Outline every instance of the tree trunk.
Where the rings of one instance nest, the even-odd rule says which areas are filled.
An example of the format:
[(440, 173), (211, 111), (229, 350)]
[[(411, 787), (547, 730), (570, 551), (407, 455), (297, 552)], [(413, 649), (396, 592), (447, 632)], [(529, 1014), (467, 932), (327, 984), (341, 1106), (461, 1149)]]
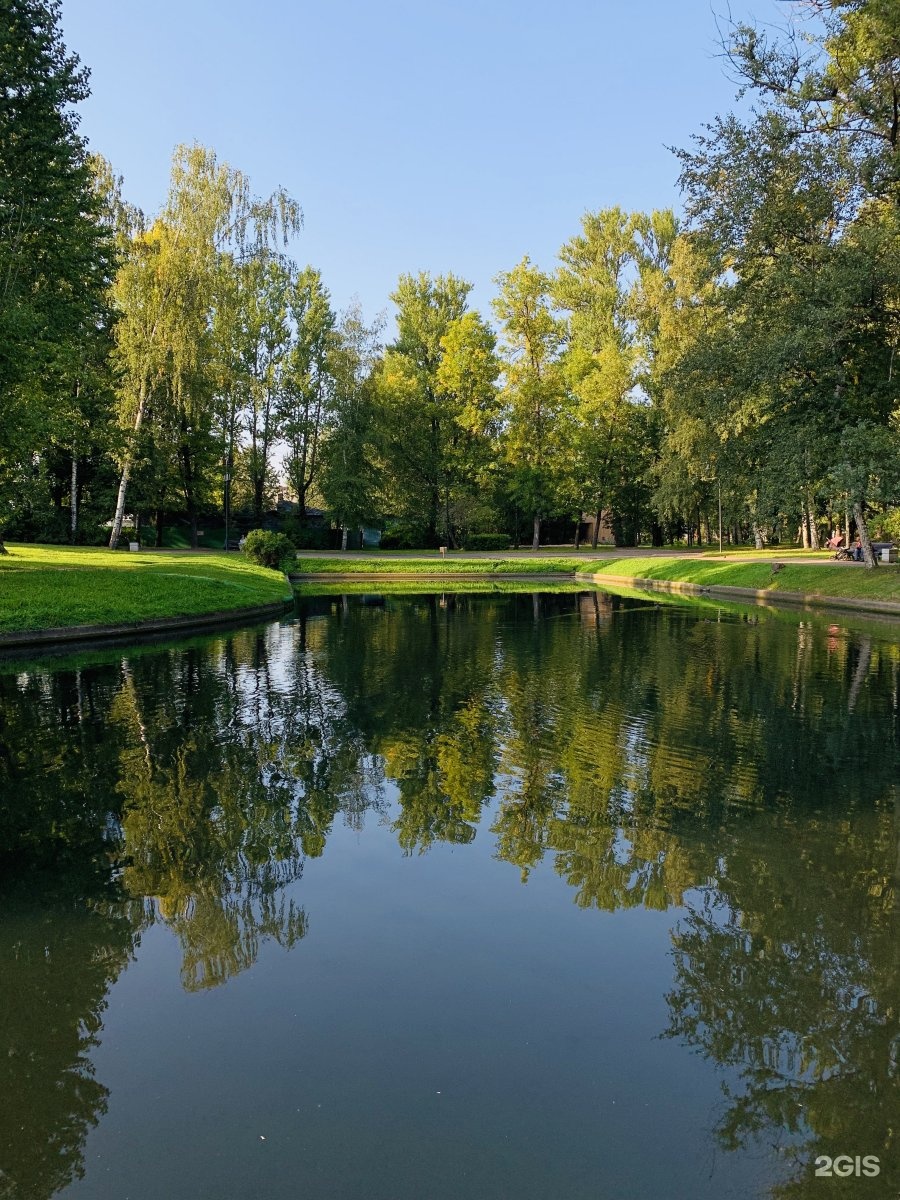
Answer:
[(183, 483), (186, 506), (190, 524), (190, 545), (192, 549), (198, 549), (198, 521), (196, 499), (193, 474), (193, 464), (191, 452), (187, 446), (183, 444), (181, 456), (182, 460)]
[(441, 507), (439, 486), (436, 485), (430, 489), (427, 527), (426, 532), (426, 540), (431, 547), (439, 544), (438, 523)]
[(534, 520), (532, 548), (535, 551), (539, 550), (540, 544), (541, 515), (535, 513)]
[(78, 515), (78, 460), (77, 451), (73, 447), (71, 473), (70, 498), (70, 540), (73, 545), (75, 541), (77, 533)]
[(844, 508), (845, 510), (844, 543), (845, 547), (849, 548), (851, 541), (851, 527), (849, 505)]
[(807, 520), (807, 515), (805, 509), (801, 511), (800, 537), (803, 549), (809, 549), (809, 534)]
[(592, 535), (592, 549), (596, 550), (597, 549), (602, 518), (602, 507), (597, 508)]
[(755, 549), (761, 551), (764, 547), (764, 543), (761, 529), (755, 519), (752, 521), (752, 528), (753, 532)]
[(341, 551), (346, 551), (348, 543), (348, 528), (346, 525), (342, 525)]
[(164, 512), (160, 507), (156, 511), (156, 533), (155, 544), (157, 548), (161, 548), (163, 544)]
[(580, 549), (581, 533), (581, 521), (580, 515), (576, 517), (576, 522), (574, 542), (574, 550), (577, 551)]
[(814, 550), (820, 550), (820, 545), (816, 523), (814, 502), (808, 501), (809, 536), (810, 548)]
[(853, 514), (862, 546), (863, 558), (866, 567), (870, 569), (876, 568), (877, 562), (872, 546), (861, 502), (853, 502)]
[(444, 537), (443, 544), (452, 550), (459, 549), (459, 544), (454, 533), (451, 517), (451, 496), (449, 480), (445, 485), (445, 493), (443, 510), (444, 514)]
[[(126, 451), (117, 497), (114, 519), (109, 544), (109, 549), (116, 549), (120, 538), (123, 521), (126, 496), (132, 462), (132, 451), (130, 446)], [(134, 419), (133, 434), (136, 436), (140, 430), (146, 409), (147, 395), (146, 381), (142, 380), (137, 411)]]

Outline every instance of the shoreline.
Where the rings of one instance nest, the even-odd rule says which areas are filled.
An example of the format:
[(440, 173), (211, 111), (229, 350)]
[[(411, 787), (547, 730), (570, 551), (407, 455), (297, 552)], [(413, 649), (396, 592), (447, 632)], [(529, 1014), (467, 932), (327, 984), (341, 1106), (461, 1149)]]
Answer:
[(279, 616), (292, 606), (293, 599), (286, 599), (243, 609), (234, 609), (153, 619), (137, 622), (52, 627), (43, 629), (13, 631), (0, 633), (0, 653), (36, 646), (64, 645), (73, 642), (97, 641), (103, 642), (149, 638), (170, 632), (183, 632), (251, 623)]
[(695, 597), (717, 597), (724, 600), (749, 600), (756, 604), (767, 606), (782, 603), (795, 607), (830, 609), (834, 608), (900, 617), (900, 602), (854, 597), (838, 597), (814, 593), (769, 589), (757, 589), (726, 585), (705, 584), (603, 573), (589, 576), (590, 580), (600, 587), (604, 581), (650, 592), (659, 591)]
[(144, 555), (109, 551), (103, 548), (50, 546), (16, 543), (9, 545), (10, 554), (0, 560), (0, 654), (23, 648), (158, 637), (274, 618), (294, 604), (294, 593), (284, 572), (255, 566), (242, 556), (175, 554)]
[(451, 570), (369, 570), (355, 571), (351, 568), (344, 571), (289, 572), (291, 584), (313, 585), (317, 583), (339, 586), (343, 582), (357, 584), (380, 584), (420, 582), (424, 585), (480, 580), (537, 583), (542, 580), (550, 582), (569, 581), (602, 588), (604, 582), (650, 592), (659, 591), (687, 597), (710, 597), (770, 606), (779, 604), (814, 609), (837, 609), (900, 618), (900, 600), (861, 596), (835, 596), (830, 594), (778, 588), (764, 588), (648, 577), (604, 570), (538, 571), (523, 572), (482, 570), (455, 571)]
[[(525, 570), (515, 570), (521, 560), (477, 558), (448, 563), (432, 559), (355, 560), (364, 569), (354, 571), (354, 559), (343, 559), (338, 570), (318, 556), (298, 555), (298, 569), (280, 577), (291, 594), (241, 607), (210, 607), (209, 611), (184, 612), (141, 619), (129, 612), (130, 621), (109, 620), (117, 615), (107, 604), (104, 621), (66, 624), (0, 631), (0, 654), (35, 647), (63, 646), (73, 643), (138, 641), (173, 634), (247, 624), (273, 619), (288, 611), (296, 598), (295, 586), (313, 589), (320, 584), (331, 592), (344, 585), (371, 586), (373, 591), (390, 591), (391, 584), (420, 584), (424, 592), (467, 584), (529, 585), (529, 590), (562, 583), (602, 589), (607, 584), (648, 593), (667, 593), (675, 596), (720, 599), (766, 606), (867, 613), (900, 620), (900, 600), (893, 582), (885, 589), (889, 598), (861, 595), (833, 595), (828, 592), (773, 586), (750, 586), (716, 581), (709, 568), (734, 566), (736, 574), (740, 564), (693, 560), (701, 579), (666, 578), (663, 573), (684, 574), (685, 559), (657, 566), (652, 556), (640, 556), (641, 570), (653, 563), (653, 573), (633, 574), (639, 559), (622, 556), (624, 571), (615, 571), (615, 559), (574, 562), (558, 556), (547, 556), (545, 571), (532, 559)], [(816, 586), (828, 587), (828, 577), (820, 577), (817, 569)], [(746, 584), (764, 582), (755, 571)], [(835, 581), (842, 576), (842, 567), (827, 567), (836, 572)], [(795, 583), (814, 582), (801, 576)], [(207, 599), (221, 601), (221, 596), (210, 595)], [(782, 562), (782, 570), (795, 564)], [(46, 573), (38, 569), (35, 578)]]

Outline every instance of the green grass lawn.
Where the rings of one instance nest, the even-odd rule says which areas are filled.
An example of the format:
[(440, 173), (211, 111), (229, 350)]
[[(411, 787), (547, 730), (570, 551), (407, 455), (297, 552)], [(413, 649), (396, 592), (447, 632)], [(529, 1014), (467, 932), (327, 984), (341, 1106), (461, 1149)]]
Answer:
[[(352, 582), (362, 576), (428, 576), (437, 581), (441, 576), (468, 575), (495, 580), (507, 575), (548, 575), (597, 576), (601, 582), (604, 575), (687, 582), (705, 586), (728, 586), (833, 597), (900, 601), (900, 566), (883, 564), (871, 572), (859, 564), (825, 563), (813, 564), (791, 559), (775, 574), (772, 570), (772, 555), (766, 561), (740, 562), (667, 556), (584, 560), (579, 557), (534, 557), (525, 559), (512, 557), (464, 557), (455, 555), (444, 560), (433, 558), (387, 558), (299, 557), (296, 570), (301, 575), (335, 576)], [(315, 583), (302, 584), (305, 590), (315, 591)]]
[(729, 586), (771, 591), (774, 595), (780, 592), (798, 592), (808, 595), (881, 600), (900, 602), (900, 568), (897, 564), (881, 565), (875, 570), (867, 570), (862, 564), (846, 563), (811, 564), (788, 562), (777, 573), (773, 573), (771, 561), (742, 563), (671, 558), (620, 558), (614, 561), (592, 564), (592, 571), (601, 581), (604, 573), (630, 577), (693, 583), (702, 586)]
[(136, 553), (90, 548), (7, 544), (8, 555), (0, 557), (0, 631), (38, 630), (51, 627), (135, 623), (158, 618), (198, 615), (256, 607), (291, 598), (281, 573), (254, 566), (239, 554), (168, 552)]

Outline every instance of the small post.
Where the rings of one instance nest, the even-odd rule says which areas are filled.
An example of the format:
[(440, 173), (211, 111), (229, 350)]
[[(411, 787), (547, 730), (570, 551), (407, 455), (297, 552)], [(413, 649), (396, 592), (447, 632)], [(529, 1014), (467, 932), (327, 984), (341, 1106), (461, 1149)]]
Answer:
[(441, 545), (439, 549), (442, 560), (445, 559), (448, 547)]

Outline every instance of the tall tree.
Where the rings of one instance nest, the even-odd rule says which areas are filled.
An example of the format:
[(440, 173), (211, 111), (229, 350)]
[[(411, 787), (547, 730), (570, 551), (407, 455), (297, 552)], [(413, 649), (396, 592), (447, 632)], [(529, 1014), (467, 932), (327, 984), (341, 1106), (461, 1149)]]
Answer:
[(900, 79), (900, 19), (895, 6), (875, 0), (823, 0), (810, 6), (822, 21), (792, 37), (775, 40), (746, 24), (731, 29), (727, 48), (744, 84), (756, 91), (762, 102), (748, 123), (731, 116), (717, 119), (681, 158), (688, 211), (694, 226), (717, 255), (727, 319), (719, 324), (720, 345), (703, 352), (709, 366), (718, 358), (718, 376), (732, 379), (724, 399), (724, 433), (743, 450), (742, 461), (758, 460), (757, 478), (748, 480), (752, 496), (775, 493), (778, 504), (799, 515), (805, 544), (816, 544), (816, 507), (831, 479), (853, 505), (868, 566), (875, 566), (866, 527), (866, 506), (880, 489), (874, 482), (883, 468), (884, 439), (859, 432), (874, 427), (888, 432), (895, 403), (892, 381), (900, 282), (897, 270), (898, 147), (900, 136), (895, 107)]
[(297, 497), (300, 520), (306, 519), (307, 494), (316, 480), (320, 469), (320, 444), (331, 417), (338, 346), (335, 315), (331, 307), (329, 294), (318, 270), (308, 266), (296, 276), (291, 289), (290, 306), (294, 330), (293, 342), (286, 360), (279, 409), (280, 430), (287, 447), (285, 466), (288, 478)]
[(100, 319), (110, 267), (110, 243), (99, 219), (99, 204), (74, 106), (88, 96), (88, 76), (76, 56), (66, 50), (59, 31), (60, 7), (58, 0), (0, 0), (0, 317), (0, 549), (3, 553), (2, 530), (11, 496), (37, 448), (45, 446), (57, 399), (74, 391), (79, 348)]
[(440, 535), (448, 539), (451, 531), (446, 526), (446, 492), (452, 454), (452, 437), (456, 430), (454, 409), (440, 385), (438, 374), (443, 357), (442, 341), (453, 323), (464, 315), (471, 285), (451, 274), (435, 277), (424, 273), (402, 276), (391, 298), (397, 307), (397, 338), (387, 349), (379, 380), (385, 465), (394, 484), (395, 505), (405, 510), (402, 514), (424, 527), (426, 542), (435, 546)]
[(292, 342), (289, 311), (292, 283), (290, 266), (266, 253), (249, 257), (240, 267), (239, 309), (241, 324), (241, 348), (243, 375), (245, 380), (245, 427), (249, 437), (247, 463), (252, 491), (254, 520), (260, 525), (263, 516), (265, 491), (270, 476), (272, 451), (279, 434), (279, 407), (287, 361)]
[(468, 312), (451, 323), (441, 342), (442, 357), (437, 372), (437, 382), (449, 415), (444, 446), (443, 481), (443, 525), (449, 546), (456, 545), (458, 529), (467, 530), (491, 513), (491, 504), (485, 500), (494, 489), (500, 429), (500, 409), (497, 382), (501, 369), (494, 332), (478, 312)]
[[(641, 216), (613, 208), (583, 217), (582, 232), (565, 244), (560, 251), (561, 264), (552, 282), (554, 301), (567, 316), (568, 324), (564, 362), (568, 386), (572, 392), (575, 435), (571, 463), (573, 497), (579, 521), (582, 511), (589, 508), (595, 513), (593, 540), (596, 547), (602, 516), (635, 526), (634, 514), (629, 512), (633, 484), (646, 472), (642, 443), (646, 402), (638, 393), (641, 359), (636, 296), (641, 278), (640, 230), (661, 232), (666, 215)], [(670, 225), (663, 237), (674, 237), (674, 219), (668, 214)]]
[[(122, 418), (131, 435), (122, 452), (122, 468), (110, 545), (115, 548), (121, 534), (128, 484), (138, 437), (154, 390), (159, 394), (168, 378), (170, 398), (183, 398), (188, 381), (199, 388), (199, 374), (211, 366), (212, 349), (205, 335), (212, 317), (221, 254), (232, 252), (239, 259), (260, 257), (299, 228), (301, 217), (299, 206), (281, 190), (262, 200), (253, 198), (247, 177), (217, 159), (213, 152), (197, 145), (177, 148), (174, 156), (169, 196), (161, 214), (149, 229), (139, 229), (113, 286), (113, 299), (118, 313), (117, 336), (122, 379)], [(192, 423), (199, 413), (182, 408), (186, 455), (186, 488), (190, 487), (190, 435), (198, 432)], [(206, 421), (212, 409), (207, 405), (201, 418)]]
[(379, 318), (370, 326), (366, 324), (358, 303), (344, 313), (337, 327), (336, 346), (333, 355), (333, 375), (332, 416), (327, 437), (322, 445), (320, 487), (326, 503), (342, 530), (342, 549), (346, 549), (349, 531), (376, 515), (378, 478), (374, 449), (376, 442), (375, 420), (376, 414), (374, 371), (380, 359), (382, 322)]
[(500, 293), (492, 304), (501, 323), (505, 356), (505, 375), (502, 396), (504, 408), (504, 454), (511, 468), (513, 493), (520, 506), (533, 517), (533, 549), (539, 549), (542, 518), (558, 509), (564, 468), (571, 454), (572, 425), (560, 355), (565, 338), (565, 325), (551, 310), (550, 279), (525, 257), (513, 270), (497, 277)]

